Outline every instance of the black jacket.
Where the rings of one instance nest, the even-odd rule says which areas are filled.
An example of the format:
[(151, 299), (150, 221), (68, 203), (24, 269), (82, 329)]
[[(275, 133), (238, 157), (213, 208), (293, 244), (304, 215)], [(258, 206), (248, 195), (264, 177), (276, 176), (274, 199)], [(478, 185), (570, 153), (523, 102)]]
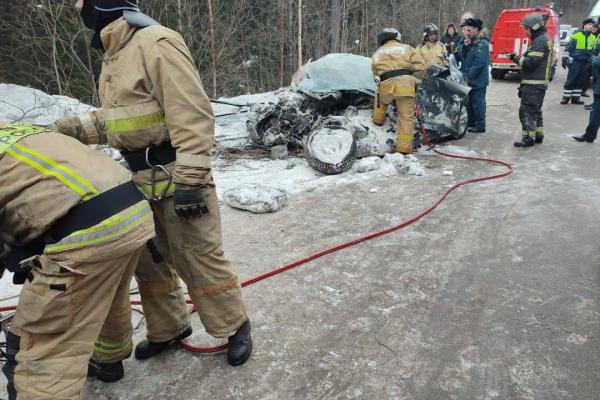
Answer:
[[(445, 44), (448, 53), (454, 53), (456, 50), (458, 45), (462, 38), (460, 34), (456, 33), (452, 36), (447, 33), (445, 33), (440, 41)], [(454, 41), (454, 49), (451, 50), (449, 43)]]
[(522, 85), (527, 85), (545, 89), (547, 88), (550, 76), (553, 50), (553, 43), (548, 37), (545, 30), (543, 31), (534, 33), (531, 44), (523, 56), (515, 56), (515, 63), (521, 66)]

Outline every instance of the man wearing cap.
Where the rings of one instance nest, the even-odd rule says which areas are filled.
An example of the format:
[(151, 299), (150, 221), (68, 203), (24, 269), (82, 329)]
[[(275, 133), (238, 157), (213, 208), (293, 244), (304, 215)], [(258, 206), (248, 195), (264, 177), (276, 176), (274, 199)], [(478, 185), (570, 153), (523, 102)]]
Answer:
[(482, 133), (486, 131), (486, 90), (489, 83), (489, 65), (490, 59), (489, 46), (489, 42), (485, 35), (483, 28), (483, 20), (476, 18), (469, 18), (463, 23), (468, 44), (461, 46), (461, 70), (471, 90), (469, 93), (467, 108), (468, 112), (468, 131), (474, 133)]
[(592, 32), (593, 26), (595, 22), (593, 18), (589, 18), (583, 21), (582, 30), (572, 35), (569, 43), (564, 50), (562, 58), (562, 67), (566, 69), (568, 66), (568, 76), (564, 86), (563, 97), (560, 104), (567, 105), (570, 100), (572, 104), (581, 105), (585, 103), (580, 99), (587, 75), (587, 71), (591, 62), (593, 52), (596, 42), (596, 37)]
[(510, 54), (510, 58), (513, 62), (520, 66), (522, 79), (519, 89), (519, 96), (521, 100), (519, 115), (522, 126), (522, 137), (520, 141), (514, 142), (514, 147), (529, 147), (543, 142), (544, 134), (542, 107), (550, 76), (553, 51), (553, 43), (547, 36), (542, 15), (538, 13), (532, 13), (523, 18), (521, 24), (532, 43), (523, 55)]
[[(171, 344), (192, 334), (190, 320), (179, 278), (186, 283), (189, 295), (207, 332), (216, 338), (227, 338), (229, 346), (227, 356), (230, 366), (242, 365), (249, 358), (252, 348), (249, 322), (242, 296), (240, 283), (231, 263), (224, 255), (221, 232), (220, 211), (210, 167), (210, 158), (214, 137), (214, 119), (211, 106), (188, 48), (180, 35), (141, 13), (136, 0), (78, 0), (75, 5), (86, 27), (94, 32), (92, 46), (103, 51), (105, 56), (99, 80), (99, 94), (102, 107), (96, 114), (61, 118), (54, 125), (62, 133), (76, 138), (84, 143), (107, 143), (120, 151), (133, 174), (133, 180), (151, 203), (157, 232), (156, 245), (143, 252), (136, 274), (147, 326), (147, 339), (136, 346), (135, 358), (145, 359), (156, 356)], [(106, 376), (114, 380), (114, 370), (120, 370), (120, 360), (94, 365), (90, 372), (101, 379)]]

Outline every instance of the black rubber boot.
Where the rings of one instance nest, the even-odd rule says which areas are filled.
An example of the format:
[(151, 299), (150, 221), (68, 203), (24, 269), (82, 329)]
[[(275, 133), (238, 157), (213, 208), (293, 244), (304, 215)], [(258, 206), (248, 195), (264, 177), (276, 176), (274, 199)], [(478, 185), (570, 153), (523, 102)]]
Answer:
[(234, 335), (228, 338), (228, 363), (232, 366), (239, 366), (245, 363), (248, 359), (252, 351), (251, 327), (249, 319), (240, 327)]
[(542, 144), (544, 139), (544, 134), (536, 134), (535, 140), (535, 144)]
[(563, 97), (560, 103), (562, 105), (568, 104), (570, 100), (570, 98), (568, 97)]
[(162, 342), (152, 342), (148, 340), (144, 340), (137, 345), (135, 349), (135, 358), (139, 360), (147, 359), (159, 354), (168, 348), (172, 344), (177, 342), (190, 336), (193, 332), (191, 326), (183, 332), (183, 333), (176, 337), (170, 340)]
[(571, 136), (575, 141), (579, 142), (583, 142), (592, 143), (593, 141), (594, 140), (589, 140), (585, 135), (577, 136)]
[(18, 336), (9, 331), (8, 330), (6, 337), (6, 346), (5, 355), (7, 360), (2, 368), (2, 372), (3, 372), (7, 379), (7, 386), (8, 400), (17, 400), (17, 393), (14, 384), (14, 372), (17, 365), (16, 356), (20, 349), (20, 336)]
[(529, 147), (534, 146), (535, 142), (536, 141), (532, 138), (528, 136), (523, 136), (525, 137), (522, 137), (521, 141), (514, 142), (514, 146), (517, 147)]
[(88, 377), (92, 377), (96, 378), (101, 381), (107, 383), (116, 382), (123, 378), (124, 374), (123, 362), (121, 361), (116, 362), (112, 363), (101, 363), (91, 360), (89, 361), (88, 368)]
[(487, 130), (483, 127), (473, 127), (468, 129), (468, 132), (473, 133), (485, 133), (486, 131)]
[(572, 98), (571, 101), (572, 104), (579, 105), (583, 105), (586, 103), (579, 98)]

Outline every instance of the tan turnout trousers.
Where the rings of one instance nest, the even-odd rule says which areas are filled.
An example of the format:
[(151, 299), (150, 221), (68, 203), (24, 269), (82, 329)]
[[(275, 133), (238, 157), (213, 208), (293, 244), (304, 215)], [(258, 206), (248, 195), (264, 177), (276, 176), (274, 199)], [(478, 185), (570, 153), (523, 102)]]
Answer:
[[(405, 154), (409, 154), (413, 152), (414, 130), (414, 97), (405, 96), (394, 99), (396, 105), (398, 117), (396, 151)], [(377, 92), (372, 119), (374, 123), (381, 125), (385, 122), (386, 115), (390, 100), (385, 104), (380, 98), (386, 96), (380, 96)]]
[[(132, 351), (132, 339), (131, 312), (129, 298), (129, 284), (138, 261), (141, 247), (124, 255), (108, 260), (73, 261), (67, 253), (59, 257), (46, 255), (39, 256), (34, 263), (32, 281), (26, 283), (21, 293), (15, 318), (10, 331), (20, 337), (20, 348), (16, 356), (16, 366), (14, 380), (18, 400), (74, 400), (83, 398), (88, 363), (95, 348), (102, 346), (104, 351), (96, 354), (94, 358), (102, 362), (119, 361)], [(84, 249), (79, 252), (92, 253)]]
[(181, 219), (175, 215), (171, 197), (152, 204), (154, 214), (157, 237), (154, 241), (164, 259), (162, 263), (156, 264), (147, 250), (143, 252), (136, 273), (148, 330), (147, 336), (150, 341), (159, 342), (170, 340), (184, 331), (191, 325), (179, 279), (180, 276), (186, 284), (191, 299), (207, 332), (214, 337), (227, 337), (234, 333), (247, 319), (239, 282), (231, 264), (225, 257), (222, 249), (221, 226), (218, 201), (214, 187), (202, 188), (202, 192), (210, 212), (198, 219), (190, 220)]

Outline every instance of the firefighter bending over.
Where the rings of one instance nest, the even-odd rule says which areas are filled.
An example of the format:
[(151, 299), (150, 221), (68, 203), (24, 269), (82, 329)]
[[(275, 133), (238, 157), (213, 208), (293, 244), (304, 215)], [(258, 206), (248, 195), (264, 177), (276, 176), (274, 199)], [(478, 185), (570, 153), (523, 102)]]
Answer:
[(391, 102), (395, 100), (398, 116), (396, 151), (403, 154), (409, 154), (413, 152), (414, 131), (413, 118), (416, 87), (422, 78), (426, 67), (424, 60), (414, 48), (406, 44), (401, 43), (401, 36), (398, 30), (391, 28), (386, 28), (376, 37), (379, 48), (372, 57), (372, 72), (378, 85), (376, 94), (372, 121), (379, 126), (384, 124), (388, 107)]
[(14, 273), (13, 282), (25, 284), (21, 292), (15, 316), (7, 334), (6, 353), (7, 360), (2, 369), (7, 378), (8, 400), (25, 399), (48, 400), (64, 399), (73, 400), (82, 399), (90, 357), (96, 363), (110, 363), (125, 358), (132, 350), (132, 330), (129, 285), (143, 247), (155, 234), (150, 206), (133, 183), (129, 171), (106, 156), (62, 134), (31, 125), (11, 124), (0, 129), (0, 277), (5, 268)]

